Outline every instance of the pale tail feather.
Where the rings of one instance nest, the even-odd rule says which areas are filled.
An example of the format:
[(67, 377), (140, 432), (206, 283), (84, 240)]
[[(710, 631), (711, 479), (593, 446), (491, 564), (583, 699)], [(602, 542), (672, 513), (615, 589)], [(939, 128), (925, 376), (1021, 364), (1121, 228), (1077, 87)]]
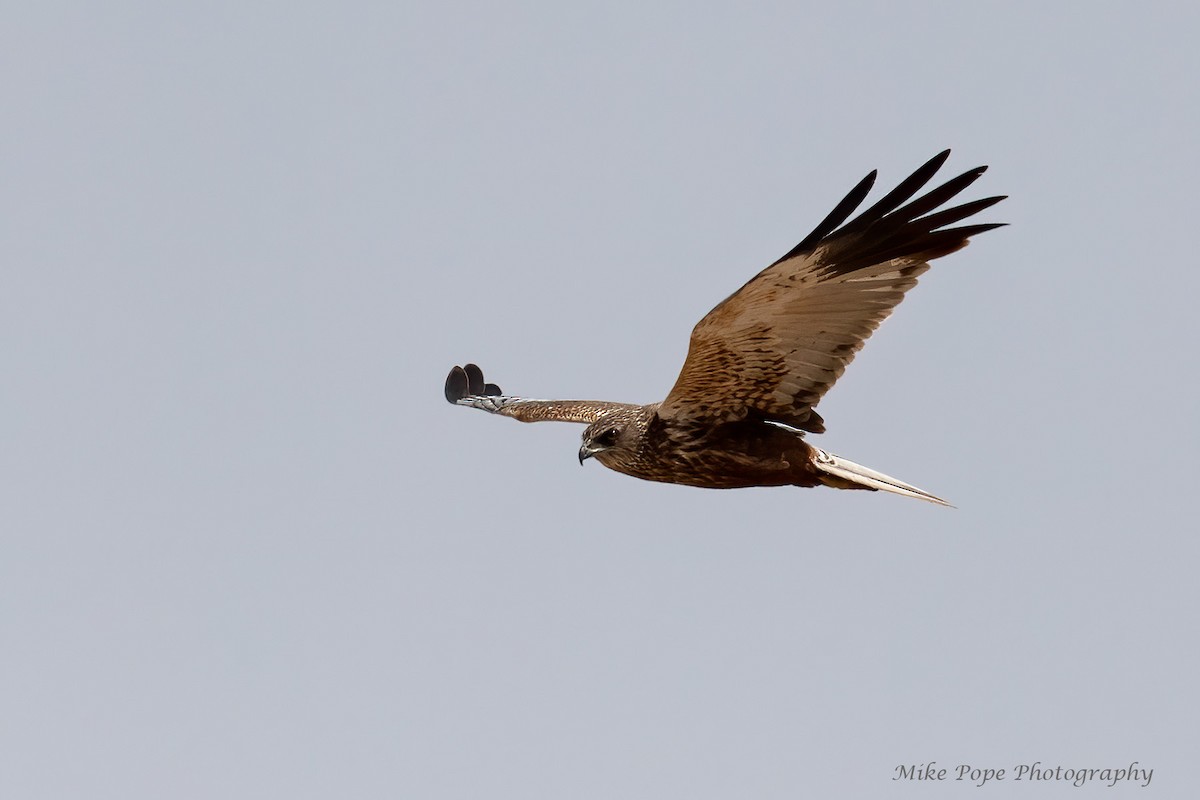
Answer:
[(814, 447), (815, 452), (813, 463), (819, 470), (830, 475), (867, 488), (881, 490), (919, 499), (944, 506), (953, 507), (950, 503), (929, 493), (894, 478)]

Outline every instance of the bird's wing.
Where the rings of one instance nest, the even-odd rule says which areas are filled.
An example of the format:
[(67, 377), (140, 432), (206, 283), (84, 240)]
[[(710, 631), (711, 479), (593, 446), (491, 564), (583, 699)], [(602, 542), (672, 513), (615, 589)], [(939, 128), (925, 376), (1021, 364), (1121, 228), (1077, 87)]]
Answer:
[(454, 366), (448, 375), (445, 386), (445, 398), (452, 404), (476, 408), (516, 419), (523, 422), (557, 421), (581, 423), (592, 423), (604, 412), (623, 407), (625, 404), (598, 401), (564, 400), (536, 400), (503, 395), (499, 387), (494, 384), (485, 382), (480, 368), (472, 363), (462, 367)]
[(857, 218), (843, 225), (869, 193), (877, 173), (866, 176), (802, 242), (709, 312), (694, 328), (687, 357), (677, 381), (657, 412), (663, 418), (732, 421), (755, 415), (785, 423), (809, 432), (822, 432), (825, 426), (813, 407), (841, 375), (865, 341), (929, 267), (929, 261), (965, 247), (969, 237), (1001, 225), (977, 224), (946, 228), (1004, 199), (991, 197), (936, 211), (980, 177), (987, 167), (973, 169), (912, 200), (948, 158), (948, 150), (930, 160)]

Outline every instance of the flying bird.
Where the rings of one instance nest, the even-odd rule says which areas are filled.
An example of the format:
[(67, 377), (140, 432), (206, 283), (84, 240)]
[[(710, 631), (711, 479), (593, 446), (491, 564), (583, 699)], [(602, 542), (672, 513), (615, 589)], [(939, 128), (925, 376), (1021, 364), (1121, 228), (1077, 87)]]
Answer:
[(806, 238), (710, 311), (693, 329), (688, 354), (675, 384), (663, 401), (646, 405), (584, 400), (537, 400), (504, 395), (474, 364), (452, 368), (444, 386), (447, 401), (528, 422), (561, 421), (587, 424), (577, 456), (581, 464), (589, 457), (616, 471), (642, 479), (707, 488), (788, 486), (883, 490), (948, 506), (940, 497), (806, 443), (805, 433), (824, 433), (825, 425), (815, 408), (873, 332), (936, 259), (963, 248), (971, 236), (1002, 226), (1003, 222), (952, 226), (1005, 199), (999, 195), (942, 208), (985, 173), (986, 166), (974, 168), (918, 196), (950, 155), (946, 149), (849, 222), (877, 180), (875, 170), (862, 179)]

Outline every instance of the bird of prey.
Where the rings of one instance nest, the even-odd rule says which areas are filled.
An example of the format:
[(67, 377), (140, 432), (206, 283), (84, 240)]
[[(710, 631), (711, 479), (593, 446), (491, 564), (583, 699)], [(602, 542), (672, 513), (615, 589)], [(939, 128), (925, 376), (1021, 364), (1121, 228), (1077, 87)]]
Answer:
[(707, 488), (789, 486), (883, 490), (944, 505), (949, 503), (927, 492), (806, 443), (804, 433), (824, 433), (824, 422), (815, 408), (870, 336), (934, 260), (963, 248), (971, 236), (1002, 226), (998, 223), (952, 226), (1005, 199), (999, 195), (942, 208), (982, 175), (987, 167), (974, 168), (918, 196), (949, 156), (949, 149), (935, 156), (866, 210), (847, 222), (869, 193), (878, 173), (867, 174), (805, 239), (710, 311), (693, 329), (688, 354), (674, 386), (662, 402), (643, 405), (581, 400), (537, 400), (504, 395), (474, 364), (452, 368), (444, 387), (447, 401), (528, 422), (561, 421), (587, 424), (578, 453), (580, 464), (592, 457), (610, 469), (642, 479)]

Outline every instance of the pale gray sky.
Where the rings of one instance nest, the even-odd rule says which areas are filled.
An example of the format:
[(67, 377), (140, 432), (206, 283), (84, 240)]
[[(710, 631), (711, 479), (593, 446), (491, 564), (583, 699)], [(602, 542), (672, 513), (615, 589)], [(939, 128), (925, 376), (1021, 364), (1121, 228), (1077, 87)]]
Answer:
[[(1149, 797), (1189, 797), (1194, 791), (1198, 658), (1195, 513), (1198, 265), (1195, 252), (1200, 11), (1191, 3), (768, 3), (701, 9), (690, 3), (45, 3), (10, 9), (0, 30), (0, 338), (0, 796), (7, 798), (663, 798), (932, 797), (974, 789), (891, 782), (898, 763), (1154, 768)], [(446, 405), (440, 386), (450, 365), (472, 360), (514, 394), (654, 402), (671, 387), (696, 319), (798, 240), (872, 167), (886, 189), (943, 147), (955, 148), (947, 174), (990, 163), (971, 196), (1012, 195), (986, 217), (1013, 223), (936, 265), (820, 406), (829, 428), (818, 444), (949, 498), (957, 511), (886, 495), (795, 489), (712, 492), (644, 483), (577, 461), (578, 426), (527, 426)], [(1069, 784), (1001, 786), (1004, 795), (1063, 797)]]

